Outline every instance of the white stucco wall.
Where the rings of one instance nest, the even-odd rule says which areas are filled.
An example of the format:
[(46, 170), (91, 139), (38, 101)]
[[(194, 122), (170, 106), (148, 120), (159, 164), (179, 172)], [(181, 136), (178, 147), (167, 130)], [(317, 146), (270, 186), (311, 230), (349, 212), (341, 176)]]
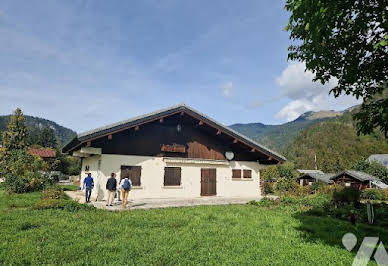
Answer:
[[(92, 195), (95, 198), (99, 187), (99, 199), (106, 199), (107, 194), (105, 188), (106, 182), (112, 172), (116, 173), (118, 182), (120, 178), (120, 169), (121, 165), (142, 166), (141, 177), (141, 186), (133, 188), (130, 193), (130, 198), (189, 198), (200, 197), (201, 189), (201, 168), (216, 168), (217, 181), (216, 186), (217, 196), (230, 197), (254, 197), (260, 195), (260, 175), (259, 170), (265, 167), (256, 162), (240, 161), (223, 162), (227, 165), (218, 165), (217, 161), (205, 160), (201, 160), (201, 163), (169, 162), (163, 157), (134, 156), (122, 155), (113, 155), (103, 154), (84, 158), (82, 164), (81, 181), (81, 185), (86, 174), (90, 171), (95, 181), (95, 188)], [(164, 167), (168, 166), (181, 167), (181, 186), (177, 187), (163, 187), (164, 175)], [(241, 180), (232, 179), (232, 169), (248, 169), (252, 170), (252, 179), (245, 179), (241, 178)], [(87, 164), (89, 167), (89, 171), (84, 171)]]

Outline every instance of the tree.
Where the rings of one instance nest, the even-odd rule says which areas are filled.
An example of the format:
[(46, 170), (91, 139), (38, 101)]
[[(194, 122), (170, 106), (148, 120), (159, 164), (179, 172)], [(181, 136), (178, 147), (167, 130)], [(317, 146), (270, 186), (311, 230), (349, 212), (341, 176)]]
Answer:
[(40, 141), (40, 138), (42, 133), (40, 132), (42, 131), (39, 127), (33, 126), (28, 128), (28, 135), (27, 142), (29, 146), (34, 146), (36, 145), (41, 146), (39, 145)]
[(379, 163), (374, 161), (370, 162), (366, 160), (362, 159), (358, 161), (357, 161), (353, 164), (352, 169), (353, 169), (367, 173), (380, 179), (387, 183), (388, 183), (388, 170), (386, 167)]
[(2, 145), (6, 153), (7, 152), (16, 149), (25, 149), (27, 145), (27, 129), (25, 125), (25, 119), (21, 109), (17, 108), (12, 116), (11, 115), (10, 121), (7, 127), (7, 130), (3, 132), (2, 137)]
[(57, 146), (57, 141), (56, 139), (54, 130), (50, 127), (45, 127), (41, 132), (39, 138), (39, 142), (38, 144), (43, 147), (56, 148)]
[(48, 168), (46, 163), (41, 158), (31, 155), (27, 150), (27, 129), (25, 125), (25, 119), (21, 110), (18, 108), (11, 117), (10, 121), (5, 132), (2, 135), (2, 141), (3, 147), (0, 148), (0, 176), (5, 177), (5, 186), (8, 191), (20, 193), (41, 189), (46, 184), (50, 181), (44, 173)]
[[(336, 98), (344, 93), (353, 95), (357, 98), (363, 98), (365, 103), (377, 95), (387, 89), (388, 71), (388, 38), (387, 29), (388, 25), (386, 5), (386, 1), (380, 0), (370, 0), (366, 1), (346, 0), (337, 1), (327, 0), (287, 0), (285, 7), (291, 14), (286, 30), (290, 32), (290, 39), (294, 40), (295, 44), (289, 46), (288, 59), (305, 62), (306, 68), (315, 74), (314, 81), (319, 81), (324, 84), (334, 77), (338, 80), (338, 85), (330, 91)], [(388, 105), (387, 96), (382, 100), (374, 102), (374, 106), (367, 104), (362, 105), (360, 115), (356, 117), (360, 133), (369, 133), (378, 126), (387, 138), (387, 130), (386, 121)], [(372, 107), (372, 119), (365, 114)]]
[(376, 96), (370, 99), (365, 100), (361, 107), (360, 111), (354, 115), (355, 120), (358, 121), (357, 126), (357, 132), (364, 134), (369, 134), (373, 133), (373, 129), (379, 127), (384, 134), (385, 138), (388, 138), (388, 88), (381, 94), (376, 94)]
[(10, 151), (6, 157), (6, 161), (0, 162), (0, 172), (5, 178), (5, 186), (8, 191), (16, 193), (21, 193), (39, 190), (43, 188), (46, 184), (51, 184), (51, 180), (42, 172), (48, 169), (47, 164), (40, 158), (36, 156), (31, 155), (26, 149), (15, 149)]

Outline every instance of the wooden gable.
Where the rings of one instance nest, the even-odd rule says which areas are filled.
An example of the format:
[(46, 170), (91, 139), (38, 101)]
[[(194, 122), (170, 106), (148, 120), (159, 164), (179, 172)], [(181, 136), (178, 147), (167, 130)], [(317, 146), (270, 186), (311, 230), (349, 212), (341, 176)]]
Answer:
[(103, 154), (112, 154), (135, 155), (192, 158), (225, 160), (225, 152), (232, 151), (235, 155), (233, 160), (257, 161), (267, 164), (274, 164), (285, 161), (285, 158), (207, 117), (200, 113), (183, 105), (176, 107), (167, 109), (147, 115), (94, 130), (81, 134), (64, 147), (63, 151), (70, 154), (77, 149), (86, 146), (101, 148)]

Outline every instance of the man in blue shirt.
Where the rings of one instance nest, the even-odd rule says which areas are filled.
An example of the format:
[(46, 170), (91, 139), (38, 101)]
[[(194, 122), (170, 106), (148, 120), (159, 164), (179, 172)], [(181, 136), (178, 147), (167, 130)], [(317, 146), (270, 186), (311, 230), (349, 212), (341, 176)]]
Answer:
[(90, 173), (88, 173), (88, 176), (84, 179), (83, 186), (84, 190), (85, 188), (85, 199), (87, 203), (90, 202), (90, 198), (92, 190), (94, 186), (94, 182), (93, 178), (92, 178)]

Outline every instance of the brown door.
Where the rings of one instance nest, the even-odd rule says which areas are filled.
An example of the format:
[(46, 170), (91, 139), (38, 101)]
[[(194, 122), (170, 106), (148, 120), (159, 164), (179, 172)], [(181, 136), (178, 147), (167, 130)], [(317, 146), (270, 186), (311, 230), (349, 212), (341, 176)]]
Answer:
[(216, 169), (212, 168), (202, 168), (201, 171), (201, 196), (209, 196), (216, 195)]

